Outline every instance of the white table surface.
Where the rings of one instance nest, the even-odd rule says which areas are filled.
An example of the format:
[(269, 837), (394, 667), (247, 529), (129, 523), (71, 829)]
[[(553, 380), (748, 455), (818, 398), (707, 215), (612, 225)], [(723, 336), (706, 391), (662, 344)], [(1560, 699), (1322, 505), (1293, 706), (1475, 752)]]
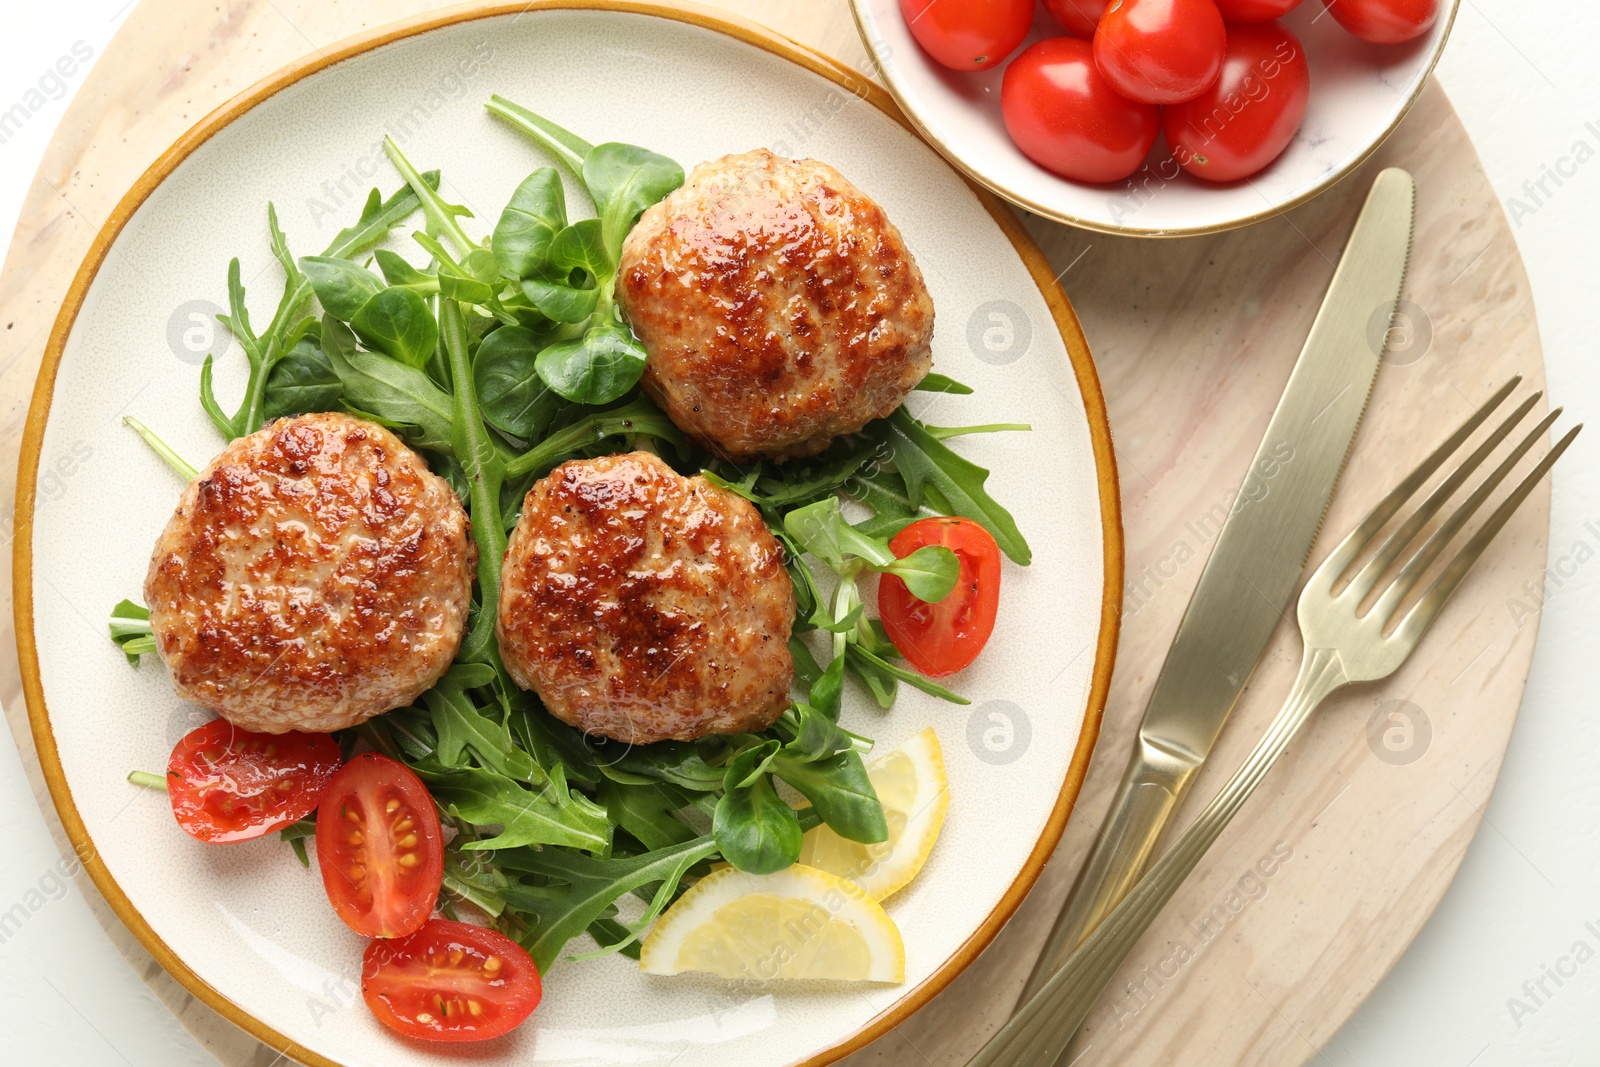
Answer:
[[(1600, 783), (1591, 757), (1600, 750), (1600, 717), (1591, 686), (1600, 627), (1600, 547), (1600, 499), (1600, 426), (1581, 438), (1556, 473), (1550, 564), (1564, 563), (1543, 606), (1539, 643), (1521, 715), (1487, 818), (1441, 907), (1393, 972), (1313, 1062), (1335, 1066), (1402, 1063), (1467, 1067), (1600, 1063), (1600, 935), (1600, 861)], [(1585, 0), (1465, 0), (1438, 75), (1467, 126), (1512, 222), (1536, 295), (1552, 398), (1580, 418), (1600, 411), (1600, 68), (1593, 51), (1600, 34), (1600, 7)], [(147, 990), (92, 916), (76, 884), (56, 875), (59, 860), (8, 736), (0, 746), (1, 916), (22, 904), (26, 922), (0, 930), (0, 1026), (7, 1063), (184, 1067), (214, 1062)], [(0, 234), (12, 234), (27, 186), (68, 101), (131, 7), (131, 0), (4, 0), (0, 20), (0, 114), (24, 101), (31, 115), (18, 131), (0, 140)], [(59, 57), (89, 53), (89, 61), (70, 78), (39, 80)], [(1508, 588), (1506, 595), (1533, 604), (1527, 593)]]

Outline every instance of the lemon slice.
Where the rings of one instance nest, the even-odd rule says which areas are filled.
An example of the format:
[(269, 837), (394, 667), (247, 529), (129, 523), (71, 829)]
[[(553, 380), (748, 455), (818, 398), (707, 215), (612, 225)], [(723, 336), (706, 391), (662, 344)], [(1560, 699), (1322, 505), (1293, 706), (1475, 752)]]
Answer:
[(797, 864), (775, 874), (756, 876), (731, 868), (714, 871), (691, 888), (663, 914), (641, 946), (640, 968), (646, 973), (664, 975), (696, 970), (734, 979), (800, 978), (897, 983), (904, 981), (905, 955), (900, 932), (881, 907), (858, 887), (824, 871)]
[(948, 787), (941, 747), (931, 726), (867, 765), (867, 772), (885, 812), (889, 835), (886, 841), (867, 845), (843, 838), (824, 824), (806, 833), (798, 862), (835, 874), (857, 885), (880, 902), (907, 884), (921, 871), (942, 827), (948, 805)]

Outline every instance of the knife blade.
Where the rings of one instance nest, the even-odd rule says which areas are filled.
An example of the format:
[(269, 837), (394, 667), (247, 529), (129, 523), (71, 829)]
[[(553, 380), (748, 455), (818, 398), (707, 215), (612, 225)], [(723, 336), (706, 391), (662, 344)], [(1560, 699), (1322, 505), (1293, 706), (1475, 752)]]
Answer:
[(1409, 173), (1392, 167), (1377, 176), (1284, 391), (1196, 586), (1151, 694), (1132, 755), (1107, 816), (1018, 1002), (1029, 1000), (1142, 875), (1164, 830), (1202, 767), (1295, 590), (1363, 415), (1384, 347), (1369, 340), (1369, 323), (1391, 321), (1405, 279), (1414, 219), (1415, 187)]

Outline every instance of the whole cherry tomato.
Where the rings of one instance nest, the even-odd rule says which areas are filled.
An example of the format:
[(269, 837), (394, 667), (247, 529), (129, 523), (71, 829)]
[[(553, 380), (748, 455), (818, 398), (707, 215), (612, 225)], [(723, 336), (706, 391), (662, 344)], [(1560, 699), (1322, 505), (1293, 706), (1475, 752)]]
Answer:
[(179, 825), (188, 833), (210, 843), (234, 843), (257, 838), (292, 824), (315, 811), (329, 782), (339, 770), (343, 758), (338, 744), (329, 735), (295, 732), (268, 734), (245, 731), (220, 718), (189, 732), (176, 745), (170, 757), (167, 773), (169, 799)]
[(404, 764), (371, 751), (355, 755), (329, 783), (318, 810), (316, 833), (317, 854), (326, 892), (339, 918), (356, 933), (375, 938), (396, 938), (415, 933), (428, 920), (441, 888), (444, 850), (441, 823), (432, 799), (419, 777)]
[(1119, 93), (1131, 99), (1151, 104), (1175, 104), (1199, 95), (1215, 81), (1222, 66), (1226, 37), (1225, 23), (1213, 0), (1113, 0), (1100, 21), (1094, 37), (1094, 57), (1099, 70)]
[(1427, 32), (1437, 20), (1440, 10), (1439, 0), (1323, 0), (1329, 11), (1344, 28), (1359, 38), (1373, 43), (1392, 44), (1411, 40)]
[(878, 597), (881, 620), (892, 642), (916, 670), (932, 678), (959, 671), (972, 663), (991, 636), (997, 617), (1001, 572), (1001, 553), (992, 535), (975, 521), (959, 517), (936, 517), (912, 522), (891, 540), (890, 549), (901, 559), (924, 547), (937, 544), (954, 551), (959, 563), (959, 577), (952, 591), (934, 604), (915, 598), (900, 578), (886, 574), (880, 580)]
[(1298, 6), (1303, 0), (1214, 0), (1225, 21), (1229, 24), (1245, 24), (1269, 21), (1281, 17)]
[(380, 1022), (408, 1037), (447, 1042), (481, 1041), (501, 1035), (525, 1021), (542, 998), (541, 978), (531, 957), (518, 943), (498, 931), (454, 921), (432, 919), (414, 933), (399, 939), (378, 939), (370, 942), (363, 956), (362, 996)]
[(1008, 133), (1024, 154), (1048, 170), (1074, 180), (1098, 183), (1117, 181), (1134, 172), (1144, 160), (1160, 131), (1159, 110), (1154, 106), (1129, 100), (1117, 93), (1096, 67), (1089, 41), (1062, 36), (1039, 41), (1020, 54), (1007, 66), (1002, 83), (1002, 112)]
[(1031, 26), (1034, 9), (1033, 0), (900, 0), (900, 8), (912, 35), (923, 49), (943, 66), (960, 71), (988, 70), (1002, 62), (1025, 38)]
[(1302, 121), (1310, 92), (1310, 75), (1302, 44), (1291, 31), (1277, 22), (1230, 27), (1224, 68), (1216, 83), (1197, 98), (1164, 109), (1163, 121), (1168, 143), (1178, 164), (1191, 174), (1210, 181), (1233, 181), (1256, 173), (1276, 159), (1291, 142)]
[(1080, 37), (1091, 38), (1110, 0), (1042, 0), (1046, 9), (1068, 32)]

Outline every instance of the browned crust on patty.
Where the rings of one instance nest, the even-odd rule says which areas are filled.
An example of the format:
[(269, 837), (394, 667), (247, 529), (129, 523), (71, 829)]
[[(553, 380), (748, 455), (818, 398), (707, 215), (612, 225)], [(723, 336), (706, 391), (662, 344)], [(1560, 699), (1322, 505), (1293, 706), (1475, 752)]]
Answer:
[(518, 684), (537, 693), (551, 714), (580, 729), (633, 744), (763, 729), (785, 709), (794, 666), (788, 645), (796, 604), (782, 549), (751, 503), (698, 477), (683, 477), (651, 453), (636, 453), (565, 462), (529, 490), (503, 566), (497, 630), (503, 662)]
[(692, 171), (684, 186), (647, 211), (625, 241), (618, 278), (617, 299), (650, 357), (641, 384), (682, 430), (721, 456), (734, 459), (805, 457), (823, 451), (832, 439), (891, 413), (930, 369), (933, 305), (915, 260), (879, 205), (825, 163), (781, 159), (764, 149), (703, 163)]
[(449, 668), (463, 637), (476, 558), (465, 511), (452, 489), (391, 432), (373, 423), (340, 414), (312, 414), (277, 421), (228, 445), (188, 488), (156, 545), (144, 589), (153, 631), (180, 695), (208, 707), (244, 729), (273, 732), (341, 729), (414, 700)]

